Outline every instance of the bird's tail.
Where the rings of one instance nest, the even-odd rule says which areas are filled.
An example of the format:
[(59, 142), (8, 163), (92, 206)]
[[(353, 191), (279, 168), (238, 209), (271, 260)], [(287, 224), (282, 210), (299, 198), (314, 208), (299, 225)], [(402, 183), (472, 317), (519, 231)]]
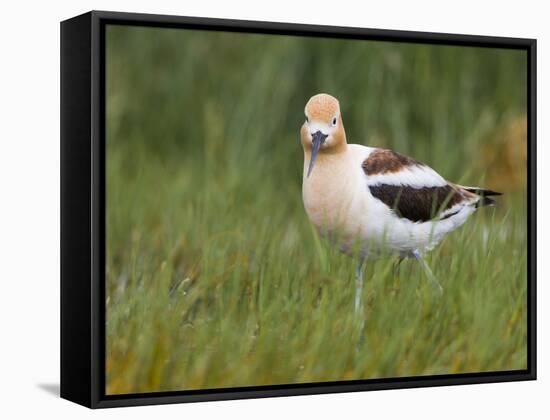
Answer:
[(495, 200), (490, 196), (498, 196), (502, 195), (502, 193), (487, 189), (476, 187), (460, 186), (463, 190), (481, 197), (476, 203), (475, 206), (476, 208), (486, 206), (490, 206), (495, 205)]

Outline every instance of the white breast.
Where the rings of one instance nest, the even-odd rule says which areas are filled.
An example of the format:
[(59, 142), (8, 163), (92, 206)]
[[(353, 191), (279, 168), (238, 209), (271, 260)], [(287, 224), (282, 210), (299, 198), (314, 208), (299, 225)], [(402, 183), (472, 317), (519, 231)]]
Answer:
[(347, 244), (363, 237), (366, 216), (368, 196), (366, 192), (365, 174), (362, 169), (361, 164), (368, 156), (372, 149), (368, 147), (357, 145), (348, 145), (345, 152), (333, 155), (320, 155), (309, 177), (306, 177), (306, 171), (309, 164), (309, 157), (305, 157), (303, 184), (302, 192), (305, 209), (311, 221), (322, 235), (337, 236)]

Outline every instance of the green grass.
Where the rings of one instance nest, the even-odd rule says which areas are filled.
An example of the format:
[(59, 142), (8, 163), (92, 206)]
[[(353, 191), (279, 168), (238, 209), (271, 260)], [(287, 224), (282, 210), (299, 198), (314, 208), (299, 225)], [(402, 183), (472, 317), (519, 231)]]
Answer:
[[(525, 163), (514, 147), (524, 147), (524, 131), (514, 129), (525, 118), (525, 54), (518, 51), (365, 42), (120, 27), (108, 28), (107, 69), (107, 320), (107, 393), (111, 394), (521, 369), (526, 368), (526, 300), (527, 246), (525, 186)], [(314, 232), (304, 211), (301, 196), (302, 151), (297, 135), (307, 98), (322, 90), (338, 96), (350, 142), (390, 147), (427, 162), (453, 181), (499, 189), (505, 193), (496, 208), (482, 209), (427, 257), (445, 290), (441, 298), (434, 298), (419, 266), (407, 260), (396, 273), (391, 258), (367, 262), (363, 335), (353, 309), (355, 261), (334, 249)]]

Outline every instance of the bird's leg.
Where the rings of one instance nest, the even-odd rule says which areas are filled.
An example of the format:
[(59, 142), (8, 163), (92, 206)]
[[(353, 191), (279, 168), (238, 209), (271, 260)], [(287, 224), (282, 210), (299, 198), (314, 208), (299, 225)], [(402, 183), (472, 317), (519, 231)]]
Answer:
[(401, 264), (405, 258), (404, 256), (400, 256), (396, 263), (394, 263), (393, 270), (393, 274), (396, 278), (399, 273), (399, 269)]
[(358, 328), (357, 333), (358, 341), (356, 345), (356, 352), (360, 352), (363, 343), (365, 338), (365, 321), (363, 313), (362, 295), (363, 289), (363, 280), (364, 276), (363, 265), (365, 258), (361, 257), (358, 264), (356, 268), (356, 281), (355, 300), (354, 304), (355, 312), (356, 322), (358, 322), (357, 327)]
[(363, 282), (364, 284), (363, 276), (364, 278), (363, 267), (364, 259), (362, 256), (357, 266), (356, 271), (356, 276), (355, 305), (355, 314), (361, 312), (362, 306), (362, 300)]
[(432, 271), (428, 265), (422, 257), (419, 251), (416, 250), (412, 252), (412, 256), (418, 261), (419, 261), (422, 266), (429, 281), (433, 288), (439, 296), (444, 292), (442, 287), (434, 275)]

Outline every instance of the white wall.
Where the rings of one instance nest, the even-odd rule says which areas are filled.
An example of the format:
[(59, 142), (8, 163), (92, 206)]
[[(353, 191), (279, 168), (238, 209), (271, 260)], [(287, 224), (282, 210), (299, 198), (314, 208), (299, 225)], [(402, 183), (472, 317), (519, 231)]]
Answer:
[[(545, 236), (550, 234), (547, 216), (549, 198), (544, 183), (550, 181), (550, 171), (544, 163), (550, 157), (548, 143), (550, 110), (548, 105), (550, 64), (548, 56), (550, 37), (549, 14), (542, 1), (406, 1), (379, 0), (375, 2), (343, 0), (319, 1), (276, 0), (269, 2), (236, 0), (226, 1), (201, 0), (192, 2), (156, 0), (110, 1), (99, 0), (53, 4), (49, 2), (7, 2), (2, 4), (0, 84), (0, 101), (2, 108), (0, 123), (0, 328), (1, 335), (0, 354), (0, 416), (7, 418), (50, 415), (60, 418), (87, 418), (92, 416), (109, 418), (255, 418), (308, 417), (329, 418), (353, 416), (376, 418), (404, 417), (430, 419), (480, 418), (484, 417), (515, 418), (538, 411), (550, 414), (548, 401), (550, 396), (548, 330), (548, 248)], [(58, 384), (59, 318), (59, 21), (91, 9), (140, 12), (397, 29), (538, 38), (538, 82), (539, 230), (539, 312), (539, 382), (483, 385), (240, 401), (108, 410), (94, 413), (54, 397), (51, 391)]]

